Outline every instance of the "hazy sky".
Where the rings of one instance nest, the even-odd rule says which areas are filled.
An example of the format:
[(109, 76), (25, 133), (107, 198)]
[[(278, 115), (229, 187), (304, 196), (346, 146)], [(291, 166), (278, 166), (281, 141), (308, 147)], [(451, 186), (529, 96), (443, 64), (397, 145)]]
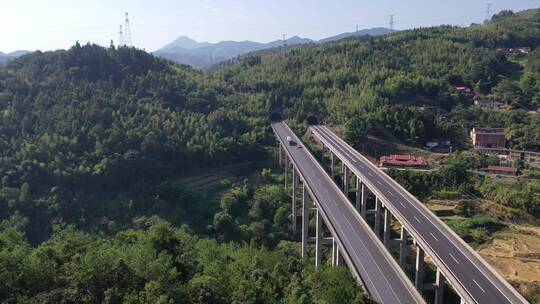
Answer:
[(78, 39), (82, 44), (89, 41), (108, 46), (111, 39), (118, 40), (118, 25), (122, 24), (125, 11), (129, 12), (134, 46), (153, 51), (183, 34), (199, 41), (250, 40), (265, 42), (282, 38), (280, 34), (295, 35), (316, 39), (354, 30), (356, 23), (360, 29), (379, 26), (388, 26), (389, 14), (395, 14), (395, 28), (399, 29), (442, 24), (467, 25), (473, 22), (480, 22), (486, 17), (486, 4), (491, 1), (493, 13), (506, 9), (518, 10), (540, 7), (540, 0), (358, 0), (195, 0), (189, 1), (175, 0), (0, 0), (0, 51), (8, 52), (20, 49), (35, 50), (47, 50), (70, 47)]

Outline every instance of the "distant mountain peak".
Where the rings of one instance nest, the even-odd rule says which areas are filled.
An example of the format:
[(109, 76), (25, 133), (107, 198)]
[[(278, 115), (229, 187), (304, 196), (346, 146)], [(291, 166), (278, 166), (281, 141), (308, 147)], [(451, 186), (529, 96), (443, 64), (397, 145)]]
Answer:
[(275, 40), (267, 43), (263, 43), (246, 40), (244, 41), (222, 41), (215, 43), (203, 42), (199, 42), (186, 36), (180, 36), (172, 42), (154, 52), (155, 55), (162, 57), (198, 68), (205, 68), (222, 61), (230, 59), (246, 53), (283, 46), (284, 42), (287, 46), (311, 43), (321, 43), (343, 39), (350, 37), (376, 36), (389, 34), (396, 31), (386, 28), (372, 28), (350, 33), (344, 33), (317, 41), (295, 35), (284, 40)]
[(187, 36), (180, 36), (172, 42), (163, 47), (157, 51), (155, 52), (167, 52), (174, 51), (178, 49), (182, 49), (189, 50), (195, 49), (209, 45), (209, 43), (207, 42), (199, 42)]
[(10, 59), (13, 59), (19, 57), (28, 53), (30, 53), (30, 51), (24, 50), (19, 50), (8, 53), (6, 53), (0, 52), (0, 63), (2, 63)]

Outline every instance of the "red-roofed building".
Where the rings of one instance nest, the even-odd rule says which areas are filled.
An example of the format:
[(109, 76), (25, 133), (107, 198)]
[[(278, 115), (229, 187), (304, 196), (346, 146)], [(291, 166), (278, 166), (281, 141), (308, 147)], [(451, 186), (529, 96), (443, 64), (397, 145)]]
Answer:
[(491, 165), (484, 169), (484, 170), (493, 174), (501, 175), (516, 176), (518, 175), (518, 169), (513, 167), (501, 166), (495, 166)]
[(472, 92), (473, 91), (469, 88), (465, 86), (456, 86), (455, 89), (460, 93), (465, 93), (467, 94)]
[(424, 168), (428, 168), (428, 163), (423, 157), (411, 155), (390, 155), (388, 156), (381, 156), (379, 161), (379, 165), (385, 167), (405, 167)]

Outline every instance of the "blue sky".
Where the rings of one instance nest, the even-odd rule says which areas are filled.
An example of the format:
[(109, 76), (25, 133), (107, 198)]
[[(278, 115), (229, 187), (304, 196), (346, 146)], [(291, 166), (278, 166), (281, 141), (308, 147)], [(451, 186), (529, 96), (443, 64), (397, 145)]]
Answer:
[(461, 25), (466, 26), (473, 22), (480, 22), (486, 17), (486, 4), (491, 1), (493, 13), (505, 9), (520, 10), (540, 7), (540, 0), (375, 0), (285, 0), (193, 0), (189, 1), (175, 0), (0, 0), (0, 51), (8, 52), (20, 49), (45, 50), (67, 48), (78, 40), (82, 43), (89, 41), (108, 46), (111, 39), (117, 41), (118, 24), (123, 23), (124, 11), (129, 12), (134, 46), (153, 51), (183, 34), (199, 41), (216, 42), (222, 40), (251, 40), (265, 42), (280, 39), (282, 34), (318, 39), (340, 33), (354, 30), (356, 23), (360, 29), (388, 25), (389, 14), (395, 14), (395, 28), (400, 29), (443, 24)]

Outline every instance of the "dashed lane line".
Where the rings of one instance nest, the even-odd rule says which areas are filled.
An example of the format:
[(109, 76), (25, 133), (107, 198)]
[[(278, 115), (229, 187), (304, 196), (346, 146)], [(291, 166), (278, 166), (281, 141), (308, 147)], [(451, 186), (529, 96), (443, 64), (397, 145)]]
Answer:
[(458, 260), (450, 253), (449, 252), (449, 256), (458, 264), (460, 264)]
[(475, 279), (473, 279), (473, 281), (480, 289), (484, 294), (485, 292), (485, 291)]

